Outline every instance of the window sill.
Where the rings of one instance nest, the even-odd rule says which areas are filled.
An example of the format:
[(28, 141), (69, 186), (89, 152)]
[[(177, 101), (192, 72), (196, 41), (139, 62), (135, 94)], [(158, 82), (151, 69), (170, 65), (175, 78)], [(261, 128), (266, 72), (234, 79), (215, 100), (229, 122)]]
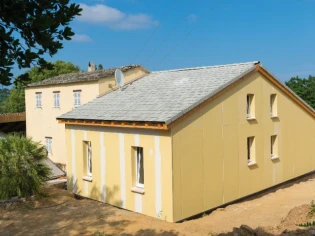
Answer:
[(257, 164), (257, 163), (253, 161), (249, 161), (251, 162), (248, 162), (248, 166), (258, 165)]
[(278, 118), (278, 115), (271, 115), (270, 117), (271, 119), (274, 118)]
[(256, 120), (256, 117), (247, 117), (247, 120)]
[(92, 182), (93, 178), (92, 180), (92, 176), (85, 176), (81, 178), (86, 181)]
[(273, 156), (272, 155), (271, 160), (275, 160), (279, 159), (279, 156)]
[(143, 194), (145, 193), (144, 188), (136, 187), (132, 187), (131, 190), (133, 192)]

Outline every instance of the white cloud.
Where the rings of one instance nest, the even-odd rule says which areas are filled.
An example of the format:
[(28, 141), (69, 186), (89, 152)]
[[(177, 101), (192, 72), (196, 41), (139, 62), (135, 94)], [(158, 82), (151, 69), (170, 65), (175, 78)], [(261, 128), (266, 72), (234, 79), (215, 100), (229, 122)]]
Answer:
[(82, 42), (92, 42), (92, 40), (88, 35), (82, 34), (75, 34), (72, 38), (73, 41)]
[(188, 15), (187, 19), (191, 22), (195, 22), (197, 20), (198, 16), (198, 15), (191, 13), (193, 14)]
[(81, 2), (80, 6), (83, 10), (81, 16), (76, 18), (80, 21), (96, 24), (101, 24), (107, 27), (115, 29), (121, 29), (126, 30), (139, 29), (148, 28), (158, 23), (152, 19), (152, 17), (146, 14), (128, 14), (120, 11), (120, 10), (101, 4), (93, 5), (94, 6), (89, 6)]

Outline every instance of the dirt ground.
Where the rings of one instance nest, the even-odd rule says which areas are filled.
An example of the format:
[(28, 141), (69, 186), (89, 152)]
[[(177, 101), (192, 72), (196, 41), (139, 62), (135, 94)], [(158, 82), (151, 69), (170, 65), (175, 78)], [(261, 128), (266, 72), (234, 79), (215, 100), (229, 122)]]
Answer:
[(171, 223), (113, 207), (109, 205), (88, 199), (75, 199), (72, 194), (62, 189), (51, 187), (47, 188), (47, 197), (32, 202), (18, 203), (0, 207), (0, 236), (39, 235), (97, 235), (96, 232), (105, 233), (100, 235), (143, 236), (148, 235), (168, 236), (183, 235), (263, 235), (315, 235), (315, 228), (298, 228), (296, 224), (315, 220), (315, 216), (308, 220), (307, 215), (310, 210), (310, 203), (315, 197), (315, 180), (314, 176), (310, 179), (306, 179), (254, 198), (218, 209), (207, 215), (200, 218), (179, 223)]

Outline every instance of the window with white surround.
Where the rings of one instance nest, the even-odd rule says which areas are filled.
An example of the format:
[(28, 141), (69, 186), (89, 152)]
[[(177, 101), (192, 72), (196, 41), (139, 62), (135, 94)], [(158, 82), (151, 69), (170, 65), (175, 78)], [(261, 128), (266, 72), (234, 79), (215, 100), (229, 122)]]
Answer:
[(42, 108), (41, 95), (43, 94), (41, 92), (37, 92), (36, 95), (36, 108)]
[(278, 140), (277, 135), (272, 135), (270, 141), (271, 139), (271, 159), (279, 158), (278, 157)]
[(271, 94), (270, 97), (270, 116), (272, 117), (276, 117), (277, 115), (277, 95), (275, 94)]
[(84, 147), (84, 161), (85, 173), (88, 177), (92, 177), (92, 152), (91, 141), (83, 141)]
[(47, 154), (48, 153), (52, 153), (52, 138), (50, 137), (45, 137), (46, 147)]
[(73, 91), (74, 97), (74, 107), (79, 107), (81, 104), (81, 90), (75, 90)]
[(255, 151), (255, 137), (251, 136), (253, 137), (248, 137), (247, 140), (247, 155), (248, 165), (256, 164)]
[(255, 119), (255, 107), (254, 94), (247, 94), (246, 100), (247, 104), (247, 118), (248, 120), (253, 119)]
[(53, 92), (54, 102), (54, 108), (60, 108), (60, 92)]
[(136, 187), (143, 188), (144, 188), (144, 165), (143, 152), (143, 148), (141, 147), (135, 147), (135, 152), (136, 150), (135, 156), (136, 154), (135, 162), (136, 178)]

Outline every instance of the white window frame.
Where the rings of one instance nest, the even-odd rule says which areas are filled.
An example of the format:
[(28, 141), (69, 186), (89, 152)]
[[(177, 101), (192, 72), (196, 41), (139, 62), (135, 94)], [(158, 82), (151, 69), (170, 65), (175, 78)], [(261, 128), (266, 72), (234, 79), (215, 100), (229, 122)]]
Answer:
[[(141, 147), (136, 147), (135, 154), (135, 159), (136, 181), (136, 187), (143, 188), (144, 188), (144, 167), (143, 152), (143, 148)], [(140, 163), (142, 159), (143, 173), (143, 183), (140, 183), (140, 169), (141, 165)]]
[(41, 97), (42, 93), (36, 93), (36, 108), (42, 108), (42, 104), (41, 99), (42, 101), (42, 95)]
[(84, 142), (86, 146), (86, 160), (87, 176), (92, 177), (92, 152), (91, 141), (84, 141)]
[(278, 158), (278, 136), (276, 135), (272, 135), (270, 139), (271, 151), (270, 149), (271, 153), (271, 158), (273, 159)]
[(60, 108), (60, 92), (53, 92), (54, 102), (54, 108)]
[(74, 106), (75, 108), (80, 106), (81, 104), (81, 91), (73, 91), (74, 97)]
[(45, 137), (46, 147), (47, 154), (48, 153), (52, 153), (52, 138), (50, 137)]

